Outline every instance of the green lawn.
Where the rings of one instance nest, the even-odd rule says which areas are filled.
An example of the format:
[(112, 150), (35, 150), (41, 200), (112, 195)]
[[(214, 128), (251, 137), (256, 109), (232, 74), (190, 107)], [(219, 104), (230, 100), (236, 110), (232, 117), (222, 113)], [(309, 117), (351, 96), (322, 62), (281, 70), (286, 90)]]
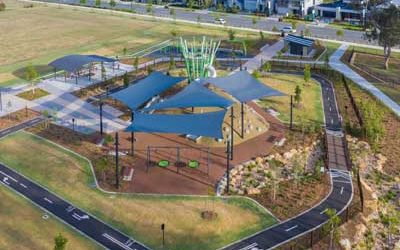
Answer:
[(325, 53), (319, 59), (319, 61), (325, 61), (326, 56), (328, 58), (339, 48), (341, 44), (339, 43), (329, 42), (325, 42), (324, 40), (323, 44), (326, 48), (327, 49)]
[(0, 140), (0, 161), (4, 163), (52, 190), (59, 195), (66, 198), (74, 204), (86, 210), (118, 228), (154, 249), (161, 249), (161, 236), (159, 228), (162, 223), (166, 223), (167, 231), (166, 243), (168, 249), (214, 249), (220, 247), (275, 223), (275, 219), (251, 201), (243, 198), (235, 198), (224, 201), (215, 198), (214, 206), (218, 216), (215, 221), (206, 221), (201, 218), (200, 213), (206, 205), (210, 206), (210, 198), (166, 196), (110, 195), (101, 192), (92, 186), (94, 181), (87, 161), (42, 139), (25, 132), (21, 132)]
[[(23, 8), (24, 3), (11, 0), (5, 0), (8, 9), (0, 14), (0, 34), (8, 34), (1, 37), (0, 70), (0, 86), (20, 83), (24, 77), (25, 67), (31, 63), (37, 67), (39, 72), (43, 74), (51, 72), (51, 68), (46, 65), (53, 60), (64, 55), (74, 53), (87, 53), (114, 56), (122, 53), (124, 48), (130, 53), (172, 38), (171, 31), (175, 30), (178, 36), (194, 36), (207, 35), (227, 39), (228, 35), (224, 28), (202, 27), (195, 25), (152, 20), (152, 18), (146, 19), (135, 17), (130, 17), (122, 13), (107, 14), (98, 10), (83, 10), (72, 7), (58, 7), (35, 4), (33, 8)], [(259, 33), (244, 32), (236, 31), (236, 37), (251, 41), (259, 39)]]
[(16, 249), (20, 250), (41, 249), (52, 249), (54, 246), (54, 236), (60, 233), (68, 239), (67, 249), (87, 250), (88, 249), (102, 249), (98, 245), (79, 234), (60, 222), (52, 216), (46, 220), (42, 219), (43, 211), (2, 185), (0, 185), (0, 198), (1, 202), (0, 211), (0, 249)]
[(284, 122), (288, 123), (290, 119), (290, 95), (294, 95), (294, 92), (297, 85), (301, 86), (302, 90), (302, 108), (294, 108), (293, 114), (295, 123), (300, 121), (301, 119), (306, 122), (310, 122), (314, 123), (323, 124), (324, 120), (323, 107), (322, 103), (321, 90), (319, 83), (313, 80), (312, 80), (306, 85), (302, 76), (281, 74), (270, 74), (266, 77), (260, 78), (263, 83), (284, 93), (288, 96), (266, 98), (260, 101), (260, 105), (267, 108), (272, 108), (280, 113), (278, 117)]

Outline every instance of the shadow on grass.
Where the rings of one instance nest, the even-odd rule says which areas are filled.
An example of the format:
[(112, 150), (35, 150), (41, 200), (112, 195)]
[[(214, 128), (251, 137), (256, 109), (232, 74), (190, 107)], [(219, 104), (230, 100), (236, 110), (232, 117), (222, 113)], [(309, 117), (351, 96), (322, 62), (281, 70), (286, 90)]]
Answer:
[[(46, 65), (33, 65), (33, 66), (40, 76), (51, 73), (54, 71), (54, 68), (50, 66)], [(27, 81), (26, 74), (28, 66), (17, 69), (11, 73), (16, 77)]]

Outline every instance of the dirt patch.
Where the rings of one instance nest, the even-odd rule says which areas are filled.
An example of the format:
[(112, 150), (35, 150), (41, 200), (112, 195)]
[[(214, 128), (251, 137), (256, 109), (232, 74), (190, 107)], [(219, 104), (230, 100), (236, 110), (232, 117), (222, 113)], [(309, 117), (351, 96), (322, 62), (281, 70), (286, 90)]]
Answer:
[(280, 219), (283, 220), (293, 217), (315, 205), (325, 197), (327, 196), (330, 190), (330, 183), (329, 176), (326, 175), (319, 180), (312, 178), (305, 179), (296, 184), (296, 181), (290, 180), (281, 182), (277, 188), (275, 201), (273, 198), (272, 189), (265, 189), (258, 195), (250, 195), (250, 197), (256, 200), (272, 212), (276, 216)]
[(37, 112), (29, 109), (21, 109), (21, 110), (11, 113), (8, 115), (1, 117), (0, 118), (0, 130), (3, 130), (16, 125), (23, 122), (30, 120), (40, 115), (41, 114)]

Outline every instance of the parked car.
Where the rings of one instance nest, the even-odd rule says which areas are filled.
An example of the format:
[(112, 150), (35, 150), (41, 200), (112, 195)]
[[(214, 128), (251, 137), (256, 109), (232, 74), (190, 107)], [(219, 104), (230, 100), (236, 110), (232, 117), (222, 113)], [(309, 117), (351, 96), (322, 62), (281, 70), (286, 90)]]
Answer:
[(294, 33), (297, 31), (291, 27), (293, 26), (286, 26), (284, 27), (280, 30), (282, 33)]
[(227, 22), (222, 18), (216, 18), (215, 21), (215, 23), (220, 24), (224, 24)]

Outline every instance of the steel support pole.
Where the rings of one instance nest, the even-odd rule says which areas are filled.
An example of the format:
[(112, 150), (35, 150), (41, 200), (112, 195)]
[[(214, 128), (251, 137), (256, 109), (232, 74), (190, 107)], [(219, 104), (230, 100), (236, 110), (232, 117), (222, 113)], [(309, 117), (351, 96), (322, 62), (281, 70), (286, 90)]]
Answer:
[(116, 162), (115, 160), (116, 167), (115, 172), (116, 170), (115, 174), (116, 180), (116, 188), (119, 189), (119, 157), (118, 153), (119, 149), (118, 150), (119, 142), (118, 132), (116, 132), (115, 137), (115, 152)]
[(231, 108), (231, 132), (230, 130), (231, 134), (230, 143), (231, 148), (230, 149), (230, 160), (233, 160), (233, 152), (234, 138), (233, 140), (234, 134), (234, 109), (232, 105)]
[(103, 135), (103, 102), (100, 102), (100, 134)]
[(244, 104), (245, 103), (241, 102), (241, 136), (243, 140), (244, 137)]
[[(134, 156), (134, 148), (135, 136), (133, 130), (131, 133), (131, 155)], [(131, 113), (131, 123), (133, 123), (134, 117), (134, 115), (132, 111)]]
[(0, 111), (4, 110), (3, 109), (2, 102), (2, 93), (0, 90)]
[(227, 182), (226, 191), (228, 195), (229, 193), (230, 177), (230, 154), (231, 156), (230, 149), (230, 141), (228, 138), (227, 142), (226, 157), (226, 164), (227, 178)]

